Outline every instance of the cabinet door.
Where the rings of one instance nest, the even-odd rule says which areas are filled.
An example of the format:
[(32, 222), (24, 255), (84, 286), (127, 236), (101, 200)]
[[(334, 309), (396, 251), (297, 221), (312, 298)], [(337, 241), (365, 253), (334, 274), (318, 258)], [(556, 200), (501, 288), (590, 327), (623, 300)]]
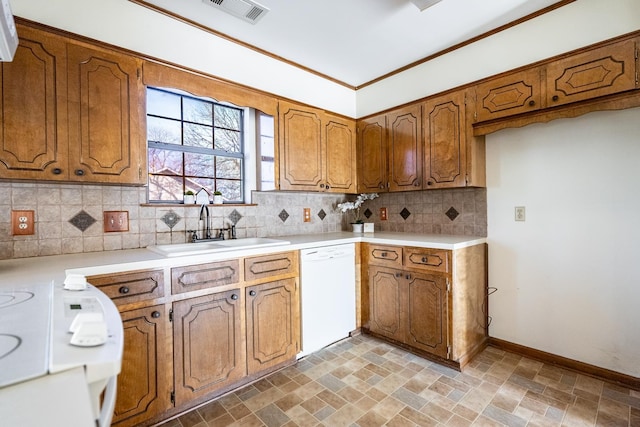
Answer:
[(120, 426), (134, 426), (161, 413), (170, 408), (171, 376), (171, 350), (167, 340), (166, 327), (168, 320), (164, 306), (154, 306), (146, 308), (128, 311), (121, 313), (124, 331), (124, 345), (122, 369), (118, 377), (118, 385), (116, 402), (112, 424)]
[(406, 343), (411, 346), (427, 351), (443, 358), (448, 358), (448, 294), (445, 276), (422, 274), (409, 272), (404, 273), (408, 288), (408, 327)]
[(299, 305), (299, 297), (296, 279), (291, 278), (267, 283), (246, 288), (247, 350), (247, 364), (248, 374), (251, 375), (272, 367), (295, 357), (299, 349), (300, 322)]
[(0, 175), (4, 178), (62, 180), (68, 178), (67, 161), (66, 106), (66, 88), (65, 43), (60, 38), (18, 25), (19, 44), (12, 62), (2, 62), (0, 66), (0, 102), (1, 131), (0, 138)]
[(466, 160), (466, 129), (465, 94), (463, 90), (429, 100), (424, 104), (423, 111), (424, 117), (423, 121), (425, 129), (424, 164), (425, 189), (430, 188), (461, 187), (465, 186)]
[(589, 99), (633, 89), (638, 86), (636, 74), (636, 38), (571, 56), (565, 59), (553, 62), (547, 65), (547, 106), (553, 106)]
[(387, 191), (388, 180), (387, 173), (387, 148), (386, 115), (381, 115), (358, 122), (358, 135), (359, 165), (358, 192), (383, 192)]
[(541, 68), (537, 67), (532, 69), (492, 79), (476, 86), (476, 100), (475, 105), (476, 117), (475, 121), (480, 122), (537, 110), (542, 108), (541, 76), (542, 72)]
[(389, 164), (389, 191), (397, 191), (418, 190), (422, 189), (422, 153), (423, 147), (422, 128), (421, 105), (414, 105), (388, 114), (387, 119), (389, 148), (388, 152)]
[(356, 141), (355, 122), (327, 115), (324, 117), (324, 137), (326, 148), (326, 159), (325, 163), (326, 167), (325, 190), (332, 192), (349, 193), (354, 193), (357, 191), (356, 182), (356, 166), (357, 162), (356, 157)]
[(390, 338), (400, 342), (404, 342), (406, 333), (406, 291), (402, 279), (403, 275), (401, 270), (390, 269), (381, 267), (371, 266), (369, 272), (370, 323), (370, 331)]
[(230, 291), (174, 302), (174, 350), (175, 372), (175, 391), (176, 405), (181, 405), (195, 399), (212, 393), (238, 380), (246, 374), (245, 369), (240, 310), (241, 306), (240, 291), (236, 289)]
[(140, 68), (137, 59), (110, 51), (94, 49), (70, 43), (68, 47), (68, 87), (69, 141), (70, 159), (72, 170), (69, 176), (71, 180), (113, 183), (146, 184), (146, 162), (143, 161), (146, 144), (144, 134), (144, 88), (138, 76)]
[(280, 128), (279, 132), (280, 172), (280, 190), (288, 190), (320, 191), (323, 183), (323, 157), (322, 138), (321, 111), (303, 107), (285, 102), (279, 102), (279, 122)]

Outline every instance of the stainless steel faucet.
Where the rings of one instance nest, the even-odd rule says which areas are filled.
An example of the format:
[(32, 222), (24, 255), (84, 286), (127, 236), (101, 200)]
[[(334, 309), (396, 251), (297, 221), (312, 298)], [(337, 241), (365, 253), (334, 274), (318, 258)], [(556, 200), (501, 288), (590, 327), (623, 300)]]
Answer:
[(210, 215), (208, 207), (206, 204), (202, 204), (200, 211), (199, 220), (204, 221), (203, 226), (203, 239), (209, 239), (211, 238), (210, 227)]

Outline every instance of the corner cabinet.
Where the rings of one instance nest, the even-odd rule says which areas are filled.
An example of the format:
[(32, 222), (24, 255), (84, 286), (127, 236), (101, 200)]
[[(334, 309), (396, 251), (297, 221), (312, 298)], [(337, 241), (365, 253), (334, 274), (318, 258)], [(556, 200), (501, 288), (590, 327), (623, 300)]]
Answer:
[(321, 191), (351, 193), (356, 193), (356, 148), (355, 121), (330, 115), (321, 110), (281, 101), (279, 105), (279, 148), (280, 190)]
[(363, 319), (364, 330), (409, 350), (459, 369), (487, 345), (486, 285), (486, 245), (482, 244), (452, 251), (438, 249), (367, 244), (363, 251), (365, 259), (362, 266), (367, 270), (362, 276), (366, 279), (364, 295), (369, 295), (368, 319)]
[(2, 119), (0, 159), (0, 169), (2, 178), (36, 180), (131, 184), (140, 185), (146, 183), (146, 137), (144, 133), (144, 87), (139, 76), (140, 60), (107, 49), (95, 48), (70, 39), (23, 25), (18, 25), (19, 45), (13, 62), (1, 64), (2, 90)]
[(358, 149), (359, 155), (358, 172), (358, 192), (364, 193), (373, 192), (384, 192), (388, 190), (387, 166), (387, 118), (384, 114), (359, 121), (357, 125), (358, 133)]

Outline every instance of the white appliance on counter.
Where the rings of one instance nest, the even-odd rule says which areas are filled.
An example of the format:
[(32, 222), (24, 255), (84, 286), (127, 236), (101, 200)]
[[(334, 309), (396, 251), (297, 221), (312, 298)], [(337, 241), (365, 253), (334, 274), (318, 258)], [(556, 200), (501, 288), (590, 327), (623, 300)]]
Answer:
[(308, 355), (348, 336), (356, 327), (356, 303), (355, 244), (349, 243), (301, 250), (301, 307), (302, 329), (302, 352), (298, 354), (298, 358)]
[(115, 404), (117, 376), (121, 369), (123, 346), (123, 327), (117, 308), (106, 295), (93, 286), (80, 287), (76, 290), (65, 290), (62, 284), (50, 283), (0, 284), (0, 424), (10, 426), (106, 427), (110, 425)]

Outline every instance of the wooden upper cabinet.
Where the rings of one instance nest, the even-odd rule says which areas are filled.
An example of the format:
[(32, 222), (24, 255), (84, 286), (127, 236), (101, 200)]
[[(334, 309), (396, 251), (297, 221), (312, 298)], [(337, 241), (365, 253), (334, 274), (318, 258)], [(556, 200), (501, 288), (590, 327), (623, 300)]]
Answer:
[(385, 114), (358, 121), (358, 143), (359, 161), (358, 168), (359, 172), (358, 181), (358, 192), (384, 192), (388, 190), (387, 161), (387, 135), (386, 116)]
[(356, 139), (355, 120), (346, 120), (335, 116), (325, 115), (324, 126), (324, 139), (326, 143), (325, 180), (325, 190), (346, 193), (355, 193), (357, 190), (357, 180)]
[(65, 41), (61, 38), (18, 25), (19, 44), (12, 62), (3, 62), (0, 66), (1, 90), (0, 118), (1, 122), (0, 135), (0, 176), (7, 178), (53, 180), (64, 180), (68, 178), (68, 169), (66, 121), (66, 84)]
[(280, 190), (325, 191), (347, 193), (356, 192), (356, 180), (355, 121), (328, 115), (324, 111), (282, 101), (279, 106), (279, 118)]
[(465, 102), (465, 91), (458, 91), (430, 99), (423, 104), (423, 118), (425, 138), (424, 153), (424, 188), (434, 188), (461, 187), (466, 185), (466, 152), (467, 126)]
[(70, 180), (110, 183), (123, 183), (142, 184), (146, 182), (145, 142), (144, 123), (144, 87), (141, 82), (140, 73), (140, 61), (133, 57), (106, 50), (70, 43), (67, 49), (69, 131), (70, 162), (72, 170), (69, 176)]
[(418, 190), (422, 189), (422, 153), (423, 149), (422, 128), (421, 105), (417, 104), (387, 114), (389, 173), (389, 191), (397, 191)]
[(548, 64), (546, 68), (546, 84), (547, 106), (560, 105), (630, 90), (638, 88), (638, 80), (636, 72), (637, 46), (640, 39), (630, 39), (575, 55)]
[(542, 67), (536, 68), (499, 77), (478, 85), (476, 89), (476, 99), (475, 108), (476, 114), (475, 121), (484, 121), (536, 110), (542, 107)]

